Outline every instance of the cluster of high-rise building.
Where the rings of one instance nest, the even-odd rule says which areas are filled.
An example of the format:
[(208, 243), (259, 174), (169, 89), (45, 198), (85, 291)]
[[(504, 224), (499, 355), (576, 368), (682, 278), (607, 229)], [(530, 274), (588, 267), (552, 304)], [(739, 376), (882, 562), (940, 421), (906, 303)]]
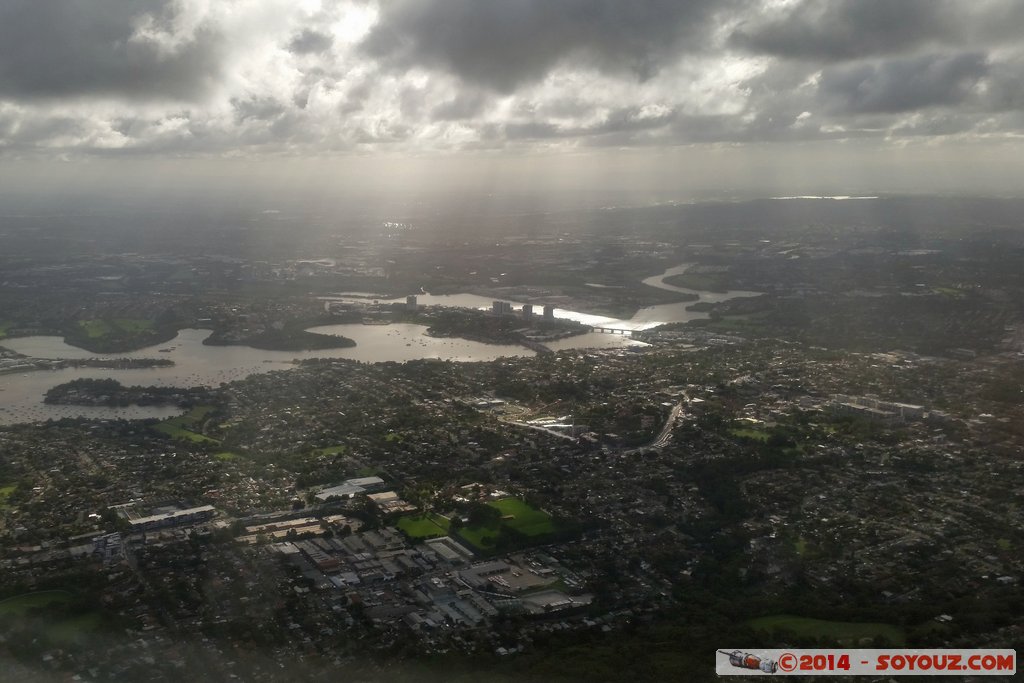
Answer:
[[(495, 315), (514, 315), (515, 311), (512, 304), (506, 301), (494, 300), (492, 303), (491, 313)], [(524, 320), (532, 320), (534, 317), (534, 306), (531, 304), (524, 304), (521, 309), (521, 314)], [(550, 304), (546, 304), (543, 308), (543, 320), (554, 320), (554, 306)]]

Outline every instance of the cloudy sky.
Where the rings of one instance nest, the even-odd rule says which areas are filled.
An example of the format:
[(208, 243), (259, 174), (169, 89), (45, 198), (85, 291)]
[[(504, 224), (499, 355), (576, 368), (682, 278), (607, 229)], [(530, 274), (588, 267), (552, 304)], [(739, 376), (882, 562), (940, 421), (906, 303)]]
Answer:
[(521, 159), (544, 159), (544, 168), (611, 166), (643, 169), (646, 178), (686, 166), (681, 178), (698, 177), (701, 165), (719, 180), (742, 169), (754, 175), (795, 168), (794, 181), (827, 173), (860, 182), (885, 170), (927, 178), (982, 178), (1016, 187), (1024, 119), (1024, 2), (1003, 0), (66, 0), (4, 0), (0, 5), (0, 164), (5, 168), (92, 159), (108, 164), (197, 160), (209, 162), (311, 159), (358, 160), (381, 159), (507, 161), (510, 168), (534, 168)]

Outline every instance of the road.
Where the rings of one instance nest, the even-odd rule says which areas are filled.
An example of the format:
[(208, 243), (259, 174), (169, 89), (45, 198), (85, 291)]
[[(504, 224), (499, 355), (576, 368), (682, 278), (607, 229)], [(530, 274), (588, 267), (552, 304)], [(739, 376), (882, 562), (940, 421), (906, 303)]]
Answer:
[(672, 432), (678, 419), (682, 414), (685, 407), (685, 402), (680, 402), (672, 408), (666, 421), (658, 435), (653, 441), (646, 445), (622, 450), (621, 454), (632, 454), (651, 449), (657, 449), (662, 448), (670, 442), (672, 437)]
[(575, 437), (569, 435), (543, 426), (499, 418), (504, 423), (532, 429), (544, 432), (550, 435), (564, 439), (575, 441)]
[[(675, 425), (685, 408), (687, 399), (686, 397), (674, 406), (671, 410), (664, 425), (655, 439), (646, 445), (619, 450), (619, 454), (632, 454), (651, 449), (657, 449), (662, 448), (670, 442)], [(564, 439), (575, 441), (575, 437), (543, 426), (504, 418), (498, 418), (501, 422), (544, 432), (550, 435)]]

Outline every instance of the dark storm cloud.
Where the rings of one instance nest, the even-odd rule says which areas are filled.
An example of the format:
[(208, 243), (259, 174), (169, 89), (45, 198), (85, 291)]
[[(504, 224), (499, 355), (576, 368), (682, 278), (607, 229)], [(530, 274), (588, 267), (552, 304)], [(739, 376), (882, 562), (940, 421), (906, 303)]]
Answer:
[(989, 72), (986, 55), (978, 53), (952, 55), (928, 55), (869, 64), (861, 64), (826, 69), (821, 73), (818, 95), (827, 110), (833, 113), (893, 113), (911, 111), (934, 106), (953, 106), (970, 99), (980, 80)]
[(298, 54), (311, 54), (322, 53), (330, 49), (333, 43), (333, 38), (329, 35), (307, 28), (294, 37), (290, 42), (288, 47), (291, 52)]
[(742, 3), (735, 0), (628, 0), (503, 0), (485, 3), (478, 0), (397, 0), (381, 5), (381, 19), (363, 43), (364, 52), (396, 67), (424, 66), (444, 69), (468, 82), (506, 93), (514, 91), (519, 85), (543, 78), (554, 65), (571, 56), (610, 73), (627, 73), (642, 80), (657, 74), (664, 62), (705, 45), (717, 14)]
[(991, 111), (1024, 111), (1024, 54), (1018, 54), (1013, 57), (991, 64), (989, 77), (984, 91), (981, 96), (984, 106)]
[(72, 0), (4, 0), (0, 5), (0, 97), (17, 99), (99, 95), (112, 95), (135, 99), (192, 99), (201, 95), (219, 72), (220, 37), (210, 28), (201, 29), (191, 40), (170, 51), (135, 35), (144, 15), (149, 15), (156, 27), (167, 26), (176, 7), (173, 3), (162, 0), (91, 0), (87, 2)]
[(805, 0), (792, 6), (781, 15), (764, 20), (754, 19), (738, 29), (730, 39), (733, 44), (751, 51), (785, 57), (827, 61), (844, 60), (911, 50), (923, 44), (951, 39), (959, 30), (951, 17), (956, 9), (943, 0)]
[(42, 156), (76, 151), (104, 154), (306, 153), (353, 149), (411, 151), (652, 146), (874, 139), (1019, 136), (1024, 127), (1024, 0), (660, 0), (334, 0), (322, 4), (251, 0), (0, 0), (0, 151), (37, 150)]
[(937, 49), (941, 46), (965, 47), (969, 46), (982, 47), (1020, 40), (1020, 27), (1024, 21), (1024, 4), (1016, 0), (802, 0), (781, 11), (751, 17), (737, 28), (729, 40), (732, 45), (756, 53), (788, 58), (830, 62)]
[(345, 115), (362, 111), (366, 106), (368, 100), (372, 94), (373, 90), (373, 82), (368, 78), (364, 78), (354, 83), (346, 90), (345, 94), (338, 107), (338, 113)]

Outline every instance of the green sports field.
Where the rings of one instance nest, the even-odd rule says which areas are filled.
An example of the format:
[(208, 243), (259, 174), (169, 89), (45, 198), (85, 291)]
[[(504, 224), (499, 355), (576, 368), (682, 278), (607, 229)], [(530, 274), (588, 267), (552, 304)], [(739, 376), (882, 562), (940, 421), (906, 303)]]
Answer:
[(536, 536), (554, 532), (555, 528), (551, 518), (547, 513), (532, 507), (517, 498), (506, 498), (488, 503), (489, 505), (498, 509), (503, 515), (502, 524), (528, 536)]
[(528, 537), (540, 537), (555, 531), (555, 526), (551, 517), (546, 513), (516, 498), (506, 498), (486, 503), (501, 512), (502, 517), (494, 522), (482, 525), (464, 527), (458, 531), (458, 536), (479, 550), (492, 551), (498, 544), (499, 537), (508, 529)]
[(732, 436), (764, 442), (768, 441), (769, 436), (765, 431), (751, 428), (733, 428), (728, 431)]
[(163, 433), (176, 439), (183, 439), (195, 442), (221, 443), (219, 441), (193, 431), (189, 428), (201, 421), (203, 417), (212, 410), (213, 406), (197, 406), (185, 414), (177, 417), (164, 420), (152, 427), (156, 431)]
[(427, 539), (447, 535), (449, 530), (449, 519), (434, 513), (425, 516), (415, 515), (402, 517), (396, 526), (411, 539)]
[(0, 509), (7, 507), (7, 502), (10, 496), (17, 488), (17, 484), (11, 484), (7, 485), (0, 485)]
[(11, 618), (34, 624), (39, 634), (53, 645), (63, 646), (73, 642), (97, 629), (103, 620), (100, 612), (90, 611), (74, 614), (64, 614), (62, 606), (72, 600), (74, 596), (71, 592), (60, 590), (47, 590), (19, 595), (0, 601), (0, 618)]
[(145, 319), (116, 318), (112, 319), (97, 319), (79, 320), (78, 324), (87, 337), (94, 339), (117, 335), (131, 335), (151, 331), (154, 327), (153, 322)]
[(0, 601), (0, 615), (12, 615), (20, 617), (24, 616), (29, 610), (47, 606), (56, 603), (66, 602), (72, 598), (71, 592), (59, 590), (50, 590), (23, 594)]

